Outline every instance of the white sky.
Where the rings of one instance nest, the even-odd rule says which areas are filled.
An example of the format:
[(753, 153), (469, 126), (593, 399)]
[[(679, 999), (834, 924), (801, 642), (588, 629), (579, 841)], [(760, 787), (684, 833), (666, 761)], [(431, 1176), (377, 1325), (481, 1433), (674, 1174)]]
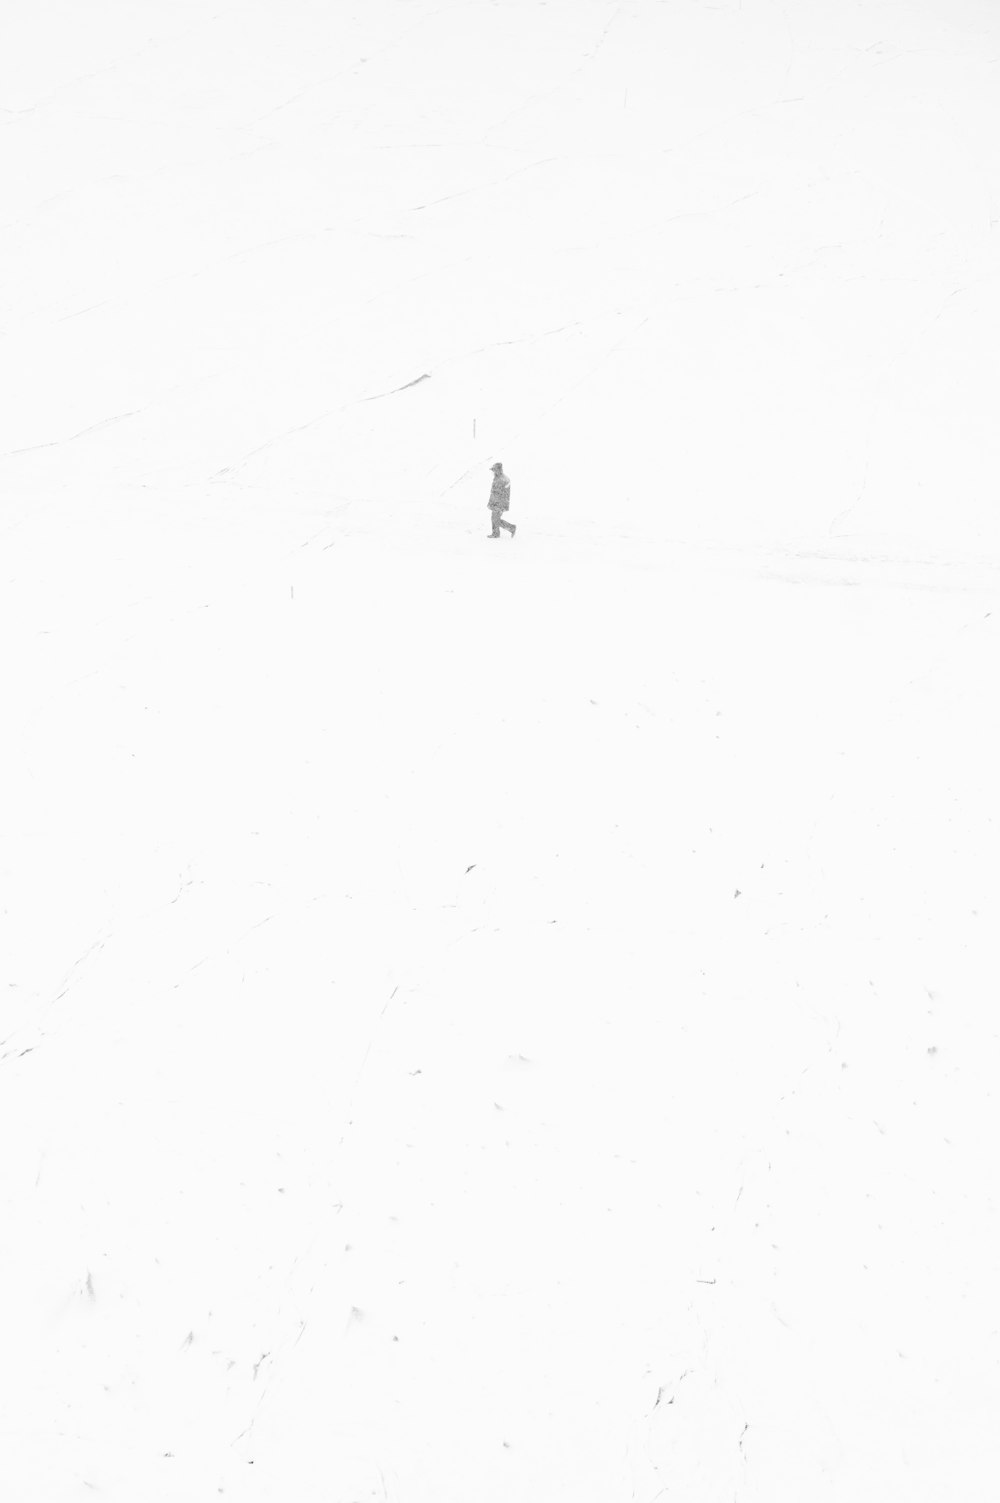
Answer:
[[(286, 1503), (993, 1502), (998, 1475), (997, 934), (1000, 281), (1000, 15), (988, 2), (573, 0), (244, 4), (49, 2), (8, 8), (0, 38), (0, 1076), (0, 1478), (10, 1499)], [(487, 542), (490, 465), (499, 456), (511, 477), (516, 541)]]

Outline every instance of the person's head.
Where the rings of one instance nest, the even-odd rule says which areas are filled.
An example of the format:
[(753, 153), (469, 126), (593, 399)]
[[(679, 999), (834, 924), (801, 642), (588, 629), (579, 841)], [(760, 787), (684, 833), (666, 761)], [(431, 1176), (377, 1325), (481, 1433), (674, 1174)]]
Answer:
[(502, 472), (503, 467), (501, 462), (497, 461), (491, 467), (494, 474), (497, 474)]

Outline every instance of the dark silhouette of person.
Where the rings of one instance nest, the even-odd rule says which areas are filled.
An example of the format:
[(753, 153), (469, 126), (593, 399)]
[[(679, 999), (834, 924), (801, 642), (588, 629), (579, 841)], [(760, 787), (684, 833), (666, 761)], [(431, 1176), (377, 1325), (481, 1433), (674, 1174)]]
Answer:
[(504, 520), (502, 514), (510, 508), (510, 481), (503, 471), (502, 463), (498, 461), (492, 467), (494, 477), (489, 500), (487, 504), (492, 516), (492, 530), (488, 537), (497, 538), (501, 535), (501, 529), (507, 530), (513, 539), (516, 532), (516, 525)]

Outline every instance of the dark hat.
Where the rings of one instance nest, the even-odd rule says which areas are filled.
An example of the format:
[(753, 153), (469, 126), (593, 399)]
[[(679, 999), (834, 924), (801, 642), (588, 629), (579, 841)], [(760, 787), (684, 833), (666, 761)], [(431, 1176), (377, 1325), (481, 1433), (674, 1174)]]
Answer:
[(497, 460), (491, 467), (494, 472), (502, 470), (502, 463)]

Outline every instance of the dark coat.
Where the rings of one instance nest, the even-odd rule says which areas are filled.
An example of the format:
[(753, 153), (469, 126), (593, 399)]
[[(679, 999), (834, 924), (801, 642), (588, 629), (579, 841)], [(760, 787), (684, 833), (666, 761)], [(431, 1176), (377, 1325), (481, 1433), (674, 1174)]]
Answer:
[(489, 500), (487, 504), (489, 509), (499, 512), (504, 512), (509, 509), (510, 501), (510, 480), (502, 471), (494, 476)]

